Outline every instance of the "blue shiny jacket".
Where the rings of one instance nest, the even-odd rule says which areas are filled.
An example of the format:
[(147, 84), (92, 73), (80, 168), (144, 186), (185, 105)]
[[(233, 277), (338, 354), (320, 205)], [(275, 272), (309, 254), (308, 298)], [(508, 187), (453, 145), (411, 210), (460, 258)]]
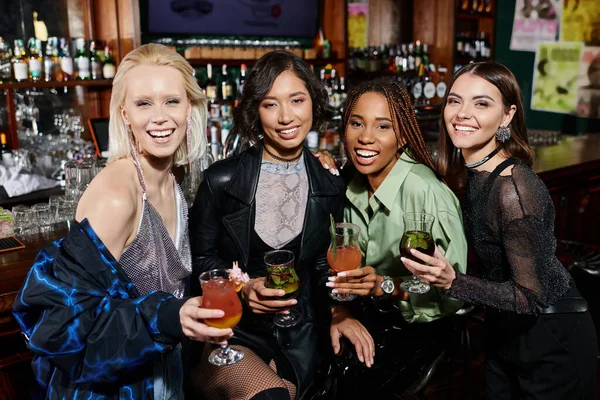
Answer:
[(49, 245), (40, 252), (15, 300), (13, 313), (28, 341), (28, 346), (35, 355), (32, 363), (33, 371), (40, 388), (39, 397), (50, 399), (153, 399), (153, 360), (177, 345), (183, 337), (178, 312), (185, 299), (177, 299), (167, 293), (155, 291), (141, 297), (132, 282), (92, 229), (86, 219), (80, 224), (74, 224), (66, 237)]

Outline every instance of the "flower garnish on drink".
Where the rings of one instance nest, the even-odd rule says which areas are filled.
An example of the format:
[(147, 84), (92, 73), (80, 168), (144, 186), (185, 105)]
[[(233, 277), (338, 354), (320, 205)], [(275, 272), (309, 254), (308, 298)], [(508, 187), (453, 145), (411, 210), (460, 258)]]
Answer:
[(245, 283), (249, 281), (249, 277), (248, 274), (242, 271), (237, 261), (233, 261), (232, 269), (228, 269), (229, 277), (230, 280), (234, 281), (235, 287), (236, 292), (239, 292), (243, 287)]

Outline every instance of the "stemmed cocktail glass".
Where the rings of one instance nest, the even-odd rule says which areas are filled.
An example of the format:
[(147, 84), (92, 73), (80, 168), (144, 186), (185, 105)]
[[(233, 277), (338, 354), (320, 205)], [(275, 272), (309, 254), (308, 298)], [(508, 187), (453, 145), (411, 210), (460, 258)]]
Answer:
[[(432, 229), (435, 219), (434, 215), (420, 212), (418, 213), (407, 213), (403, 215), (405, 230), (400, 243), (400, 252), (401, 256), (419, 263), (423, 262), (411, 254), (410, 250), (413, 249), (433, 257), (435, 249), (432, 233)], [(400, 288), (405, 291), (412, 293), (422, 294), (430, 291), (430, 285), (420, 280), (417, 275), (413, 275), (411, 280), (405, 281), (401, 283)]]
[[(203, 292), (202, 307), (209, 309), (219, 309), (224, 311), (224, 316), (220, 318), (212, 318), (203, 320), (205, 324), (214, 327), (223, 329), (228, 328), (233, 329), (239, 322), (242, 316), (242, 306), (236, 290), (236, 282), (229, 279), (229, 271), (215, 269), (203, 273), (199, 276)], [(231, 365), (236, 363), (244, 357), (244, 352), (232, 348), (226, 343), (211, 353), (209, 357), (209, 362), (214, 365), (220, 366)]]
[[(268, 274), (265, 283), (266, 288), (282, 290), (286, 293), (280, 298), (283, 300), (294, 298), (298, 293), (300, 285), (300, 280), (294, 268), (294, 253), (287, 250), (274, 250), (265, 254), (264, 259)], [(273, 322), (276, 326), (284, 328), (291, 327), (299, 323), (302, 318), (300, 312), (294, 309), (290, 309), (285, 312), (274, 314)]]

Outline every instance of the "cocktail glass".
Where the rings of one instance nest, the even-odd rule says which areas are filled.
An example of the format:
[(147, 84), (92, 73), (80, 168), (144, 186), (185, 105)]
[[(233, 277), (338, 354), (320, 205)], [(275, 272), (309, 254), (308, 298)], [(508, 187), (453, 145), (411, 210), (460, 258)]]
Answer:
[[(229, 273), (225, 270), (214, 269), (200, 274), (200, 281), (203, 293), (202, 304), (202, 308), (213, 309), (219, 309), (224, 311), (224, 316), (220, 318), (212, 318), (203, 320), (205, 324), (214, 327), (223, 329), (228, 328), (233, 329), (239, 322), (242, 316), (242, 305), (235, 288), (235, 282), (229, 279)], [(241, 360), (244, 356), (244, 352), (232, 348), (226, 343), (211, 353), (208, 360), (212, 364), (218, 366), (232, 365)]]
[[(327, 261), (332, 270), (337, 273), (355, 269), (360, 266), (362, 259), (362, 253), (358, 245), (358, 237), (361, 229), (356, 225), (349, 223), (337, 223), (335, 226), (335, 232), (330, 232), (332, 237), (332, 241), (327, 252)], [(357, 297), (353, 294), (342, 294), (330, 292), (330, 296), (337, 301), (351, 301)]]
[[(435, 248), (432, 233), (432, 229), (435, 219), (433, 215), (425, 213), (405, 213), (403, 217), (405, 229), (404, 233), (400, 242), (400, 252), (401, 256), (422, 264), (422, 260), (418, 259), (411, 254), (410, 250), (414, 249), (430, 256), (434, 255)], [(422, 281), (417, 275), (413, 275), (411, 280), (402, 282), (400, 288), (405, 291), (412, 293), (422, 294), (430, 291), (430, 285)]]
[[(264, 259), (268, 274), (265, 283), (266, 288), (284, 290), (285, 294), (280, 299), (290, 299), (295, 297), (298, 293), (300, 285), (300, 280), (294, 268), (294, 253), (287, 250), (274, 250), (265, 254)], [(273, 317), (273, 322), (276, 326), (284, 328), (291, 327), (299, 323), (302, 318), (301, 313), (294, 309), (290, 309), (283, 313), (278, 313)]]

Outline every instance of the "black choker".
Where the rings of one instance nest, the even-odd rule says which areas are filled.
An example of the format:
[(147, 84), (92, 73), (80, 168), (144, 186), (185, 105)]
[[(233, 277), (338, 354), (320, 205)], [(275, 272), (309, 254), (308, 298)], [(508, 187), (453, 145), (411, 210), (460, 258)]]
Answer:
[(302, 150), (298, 155), (291, 158), (286, 158), (278, 156), (274, 154), (270, 151), (268, 149), (265, 145), (263, 147), (266, 153), (274, 159), (278, 161), (283, 162), (288, 164), (287, 166), (289, 167), (289, 164), (295, 162), (295, 161), (299, 160), (302, 155)]
[(469, 164), (465, 163), (465, 167), (469, 169), (472, 169), (482, 165), (492, 158), (495, 155), (502, 149), (502, 146), (498, 146), (497, 148), (481, 160)]

